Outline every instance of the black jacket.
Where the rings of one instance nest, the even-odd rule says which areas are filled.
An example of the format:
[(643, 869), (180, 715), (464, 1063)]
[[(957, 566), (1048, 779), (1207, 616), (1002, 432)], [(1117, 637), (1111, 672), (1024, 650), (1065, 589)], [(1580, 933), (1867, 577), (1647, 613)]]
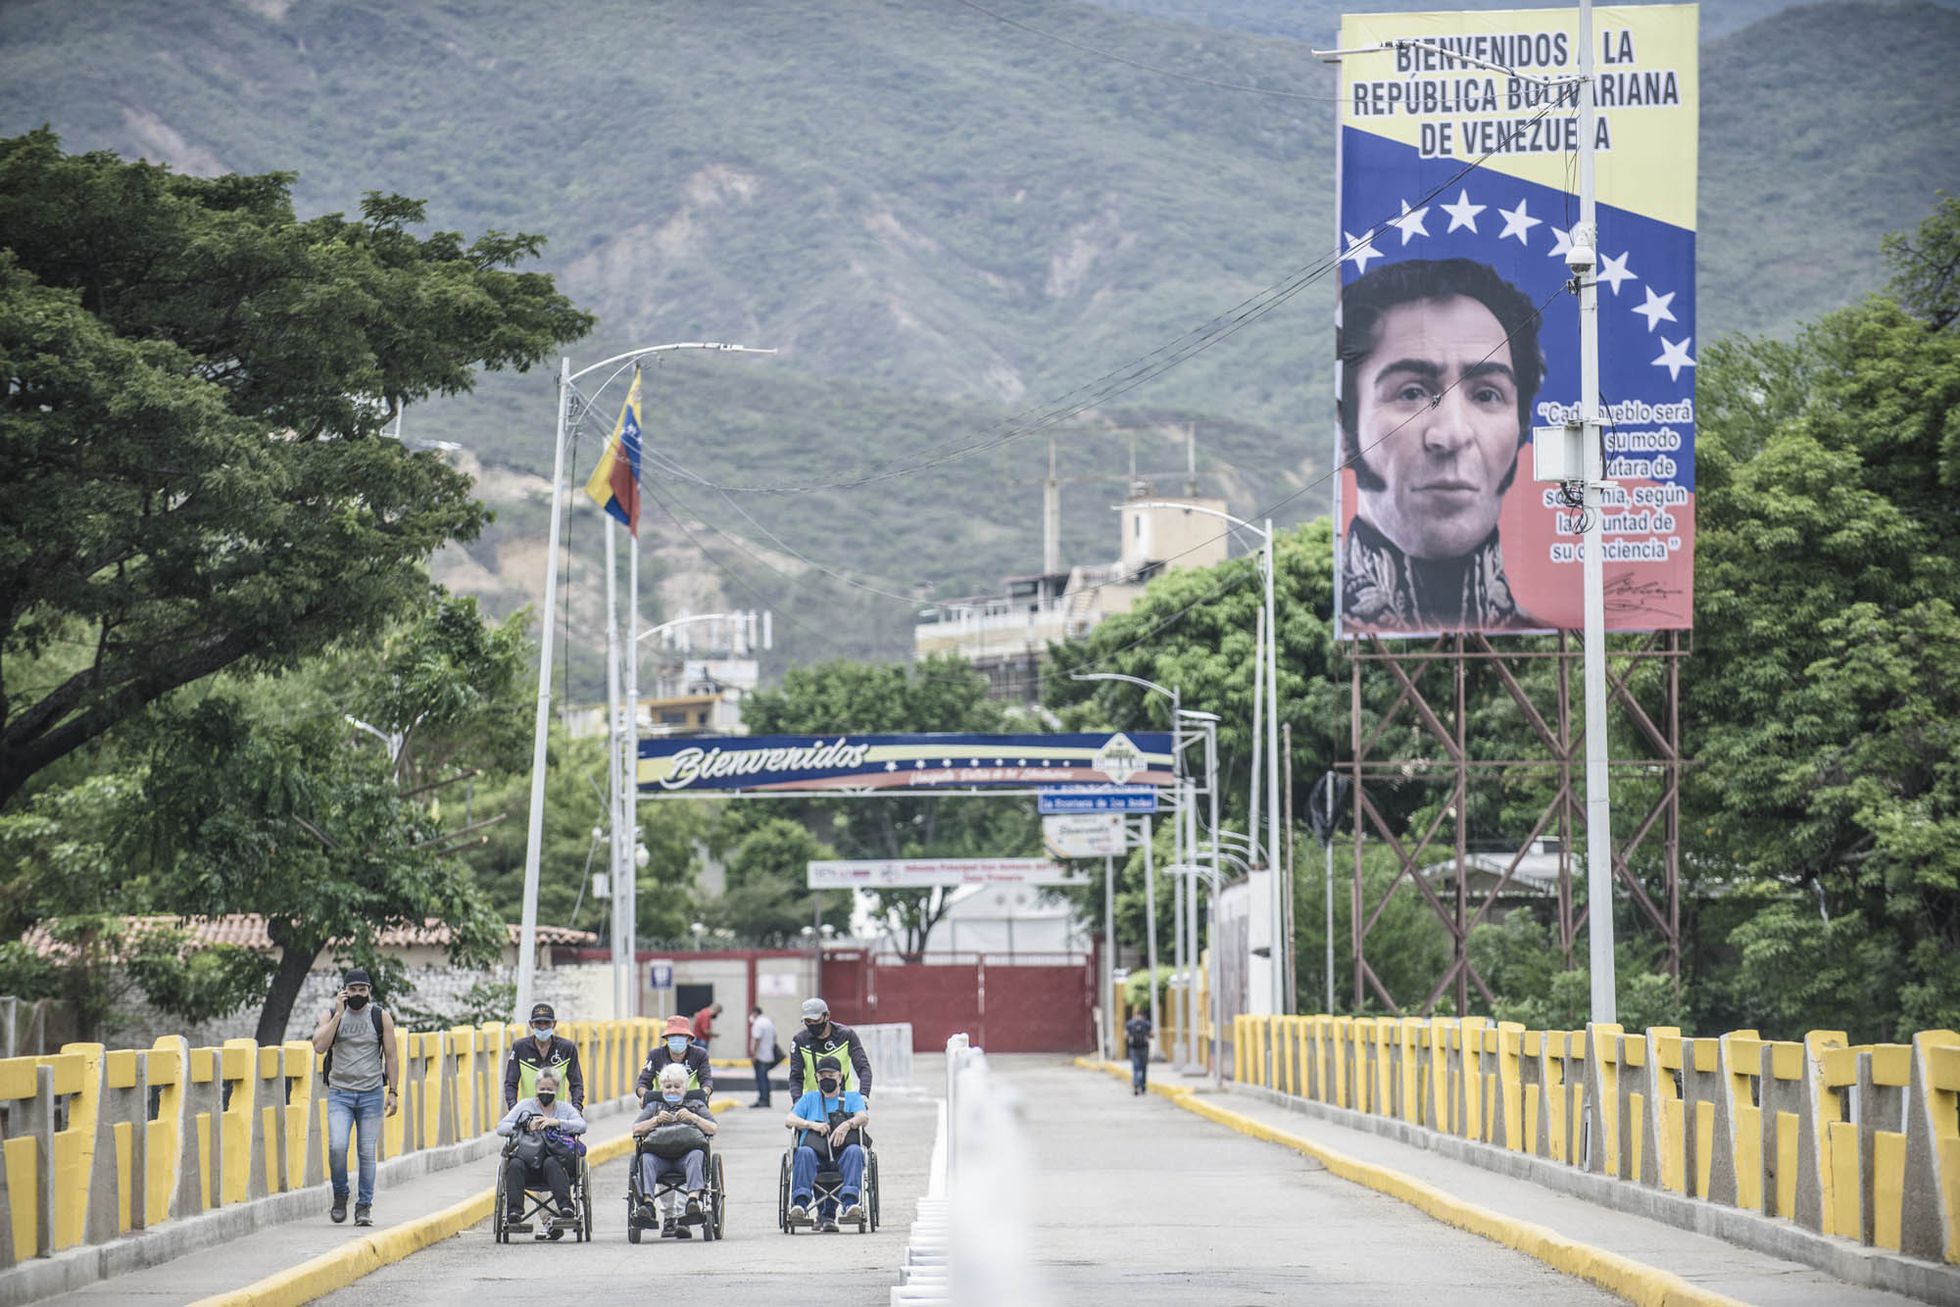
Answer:
[(527, 1035), (514, 1041), (507, 1057), (504, 1079), (504, 1099), (507, 1113), (525, 1095), (520, 1093), (520, 1078), (524, 1067), (538, 1070), (563, 1064), (563, 1096), (583, 1113), (585, 1094), (577, 1047), (569, 1040), (553, 1035), (545, 1049), (541, 1050), (535, 1036)]
[(861, 1038), (847, 1026), (831, 1020), (828, 1035), (819, 1037), (807, 1025), (798, 1030), (791, 1041), (788, 1071), (788, 1084), (792, 1101), (809, 1088), (815, 1088), (815, 1061), (827, 1054), (839, 1055), (843, 1061), (842, 1050), (848, 1050), (848, 1063), (855, 1075), (846, 1074), (844, 1089), (857, 1091), (868, 1099), (872, 1091), (872, 1069)]
[[(714, 1092), (713, 1072), (707, 1051), (698, 1045), (690, 1044), (682, 1060), (702, 1093), (711, 1097)], [(663, 1041), (649, 1055), (640, 1072), (636, 1085), (639, 1097), (643, 1100), (657, 1082), (660, 1071), (675, 1060)]]

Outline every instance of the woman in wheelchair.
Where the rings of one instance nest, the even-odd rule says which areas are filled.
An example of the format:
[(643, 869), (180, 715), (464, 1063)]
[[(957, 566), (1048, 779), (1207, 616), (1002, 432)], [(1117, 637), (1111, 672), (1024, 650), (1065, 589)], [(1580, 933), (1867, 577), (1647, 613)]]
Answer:
[(577, 1148), (571, 1137), (584, 1133), (588, 1126), (576, 1107), (556, 1096), (559, 1086), (556, 1073), (547, 1069), (538, 1076), (535, 1095), (518, 1101), (496, 1128), (496, 1133), (512, 1140), (505, 1153), (506, 1230), (522, 1234), (531, 1228), (524, 1218), (525, 1189), (549, 1188), (555, 1202), (556, 1216), (552, 1222), (554, 1235), (577, 1225), (578, 1215), (571, 1196), (571, 1178), (577, 1171)]
[[(686, 1221), (703, 1217), (708, 1153), (705, 1138), (714, 1135), (719, 1127), (703, 1090), (689, 1088), (689, 1069), (682, 1063), (671, 1063), (660, 1070), (657, 1082), (631, 1132), (636, 1138), (647, 1142), (635, 1159), (640, 1171), (641, 1211), (637, 1214), (639, 1222), (650, 1228), (658, 1222), (664, 1236), (683, 1239), (691, 1237)], [(685, 1193), (684, 1220), (670, 1214), (662, 1221), (653, 1209), (661, 1172), (678, 1170), (682, 1175)], [(703, 1136), (701, 1144), (674, 1155), (677, 1145), (663, 1146), (657, 1130), (685, 1142), (689, 1128)]]
[[(863, 1222), (862, 1190), (865, 1156), (861, 1133), (868, 1120), (868, 1106), (859, 1092), (843, 1090), (842, 1062), (827, 1054), (816, 1061), (816, 1087), (802, 1094), (784, 1124), (795, 1133), (788, 1220), (793, 1224), (807, 1224), (814, 1216), (818, 1230), (835, 1232), (839, 1223)], [(833, 1169), (840, 1179), (835, 1202), (827, 1200), (812, 1211), (814, 1190), (818, 1173)]]

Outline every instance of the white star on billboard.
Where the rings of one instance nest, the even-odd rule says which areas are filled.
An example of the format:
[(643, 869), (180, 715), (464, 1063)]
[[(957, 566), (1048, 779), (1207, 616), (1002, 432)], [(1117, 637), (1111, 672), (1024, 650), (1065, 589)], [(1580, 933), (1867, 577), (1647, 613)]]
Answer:
[(1389, 220), (1388, 224), (1401, 232), (1402, 244), (1405, 248), (1415, 235), (1428, 236), (1426, 228), (1426, 215), (1429, 210), (1429, 206), (1411, 210), (1406, 200), (1401, 200), (1401, 215), (1397, 218)]
[(1550, 229), (1555, 237), (1555, 246), (1548, 252), (1548, 257), (1561, 257), (1568, 253), (1571, 247), (1569, 230), (1554, 227)]
[(1477, 234), (1476, 216), (1489, 206), (1470, 203), (1466, 189), (1460, 189), (1458, 200), (1454, 203), (1439, 206), (1451, 219), (1447, 232), (1453, 232), (1462, 227), (1467, 227), (1473, 234)]
[(1695, 360), (1689, 357), (1687, 352), (1692, 342), (1692, 337), (1686, 338), (1679, 342), (1673, 342), (1661, 337), (1662, 353), (1660, 357), (1652, 361), (1652, 366), (1666, 366), (1670, 370), (1670, 380), (1678, 380), (1682, 367), (1696, 367)]
[(1371, 229), (1359, 239), (1343, 230), (1343, 235), (1348, 243), (1348, 249), (1341, 257), (1341, 262), (1353, 262), (1359, 272), (1365, 272), (1368, 260), (1386, 257), (1381, 252), (1373, 248), (1372, 241), (1375, 233)]
[(1638, 275), (1631, 272), (1627, 266), (1631, 251), (1624, 251), (1617, 259), (1609, 256), (1603, 257), (1597, 277), (1598, 282), (1608, 284), (1616, 295), (1620, 292), (1621, 282), (1628, 280), (1639, 280)]
[(1632, 312), (1646, 317), (1649, 331), (1654, 331), (1662, 320), (1673, 322), (1678, 320), (1669, 307), (1677, 292), (1658, 295), (1650, 285), (1644, 288), (1646, 300), (1642, 305), (1634, 307)]
[(1541, 224), (1542, 220), (1528, 216), (1526, 199), (1521, 198), (1516, 210), (1505, 210), (1500, 207), (1498, 211), (1504, 219), (1504, 227), (1499, 236), (1499, 240), (1515, 236), (1522, 244), (1529, 244), (1528, 233), (1531, 228)]

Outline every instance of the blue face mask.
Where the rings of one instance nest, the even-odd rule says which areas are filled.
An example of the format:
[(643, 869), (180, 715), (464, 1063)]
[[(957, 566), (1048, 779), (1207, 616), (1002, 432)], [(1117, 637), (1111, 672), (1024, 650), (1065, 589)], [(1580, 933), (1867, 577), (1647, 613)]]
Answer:
[(667, 1046), (671, 1054), (677, 1057), (684, 1055), (688, 1047), (689, 1041), (682, 1037), (675, 1037), (667, 1040)]
[(532, 1033), (540, 1043), (546, 1042), (551, 1039), (553, 1027), (546, 1025), (532, 1027)]
[(671, 1091), (663, 1092), (663, 1100), (670, 1104), (677, 1104), (682, 1101), (683, 1095), (681, 1092)]

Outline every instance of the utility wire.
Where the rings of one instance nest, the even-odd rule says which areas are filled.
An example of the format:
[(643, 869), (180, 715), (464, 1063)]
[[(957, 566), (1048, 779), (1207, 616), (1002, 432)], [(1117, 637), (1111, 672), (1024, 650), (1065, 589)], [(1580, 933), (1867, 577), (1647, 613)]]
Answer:
[(1339, 101), (1341, 96), (1293, 92), (1266, 88), (1250, 84), (1221, 81), (1147, 63), (1048, 31), (1043, 30), (985, 7), (974, 0), (955, 0), (966, 7), (1009, 26), (1043, 39), (1098, 57), (1154, 74), (1221, 89), (1295, 100), (1320, 102)]

